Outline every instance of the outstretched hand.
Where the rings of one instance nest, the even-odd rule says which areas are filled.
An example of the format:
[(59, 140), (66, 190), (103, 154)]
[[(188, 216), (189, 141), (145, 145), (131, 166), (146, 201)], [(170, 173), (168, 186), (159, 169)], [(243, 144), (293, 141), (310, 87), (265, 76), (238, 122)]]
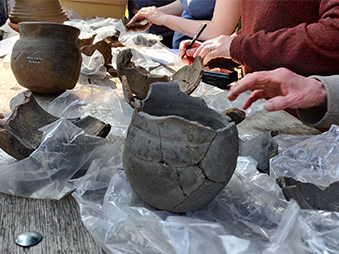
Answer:
[(236, 99), (240, 93), (242, 93), (248, 90), (253, 90), (252, 94), (247, 98), (243, 106), (243, 110), (250, 107), (252, 103), (260, 99), (269, 97), (270, 99), (264, 103), (264, 108), (268, 111), (273, 111), (282, 110), (288, 108), (296, 109), (299, 108), (308, 108), (322, 105), (322, 104), (326, 103), (327, 97), (326, 89), (321, 82), (313, 78), (301, 76), (285, 68), (281, 68), (271, 71), (261, 71), (248, 74), (235, 84), (231, 88), (227, 98), (232, 101)]

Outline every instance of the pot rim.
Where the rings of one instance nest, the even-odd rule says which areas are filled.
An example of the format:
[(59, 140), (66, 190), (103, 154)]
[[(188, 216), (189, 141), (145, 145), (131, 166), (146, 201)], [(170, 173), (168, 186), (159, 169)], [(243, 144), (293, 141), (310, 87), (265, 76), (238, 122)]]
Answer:
[(80, 31), (77, 27), (72, 26), (61, 23), (54, 22), (38, 21), (22, 21), (18, 23), (19, 28), (21, 27), (19, 26), (25, 25), (29, 25), (33, 24), (40, 25), (46, 25), (59, 26), (63, 26), (70, 27), (76, 29)]
[[(232, 119), (223, 114), (219, 114), (222, 116), (222, 115), (226, 117), (224, 122), (219, 121), (219, 119), (215, 119), (222, 124), (224, 124), (223, 126), (216, 128), (211, 127), (213, 126), (207, 125), (205, 124), (200, 121), (196, 120), (190, 120), (182, 116), (172, 114), (168, 115), (159, 116), (153, 115), (143, 111), (138, 111), (136, 108), (133, 113), (134, 114), (138, 115), (138, 117), (142, 117), (145, 118), (149, 121), (160, 121), (166, 119), (176, 119), (180, 121), (185, 123), (194, 125), (199, 126), (205, 129), (209, 129), (214, 131), (217, 132), (222, 132), (232, 128), (233, 125), (235, 125), (235, 122), (231, 120)], [(135, 117), (134, 115), (132, 118)]]

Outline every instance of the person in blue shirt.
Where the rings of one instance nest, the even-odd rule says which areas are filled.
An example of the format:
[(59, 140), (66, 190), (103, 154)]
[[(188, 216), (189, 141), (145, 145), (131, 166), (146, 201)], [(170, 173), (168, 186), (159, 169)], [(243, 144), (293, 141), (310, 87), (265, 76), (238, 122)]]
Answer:
[(5, 25), (6, 19), (7, 21), (8, 15), (7, 6), (5, 1), (0, 1), (0, 25), (1, 27), (4, 23)]
[[(146, 29), (153, 24), (159, 25), (163, 25), (174, 31), (172, 47), (175, 48), (179, 48), (180, 42), (186, 39), (191, 39), (203, 23), (207, 23), (207, 27), (202, 34), (200, 38), (201, 40), (205, 40), (217, 37), (221, 35), (231, 35), (233, 32), (240, 18), (240, 2), (236, 0), (175, 0), (175, 1), (167, 5), (160, 7), (153, 6), (140, 9), (131, 20), (129, 24), (146, 19), (150, 20), (150, 24), (142, 29)], [(143, 30), (139, 28), (130, 30)]]

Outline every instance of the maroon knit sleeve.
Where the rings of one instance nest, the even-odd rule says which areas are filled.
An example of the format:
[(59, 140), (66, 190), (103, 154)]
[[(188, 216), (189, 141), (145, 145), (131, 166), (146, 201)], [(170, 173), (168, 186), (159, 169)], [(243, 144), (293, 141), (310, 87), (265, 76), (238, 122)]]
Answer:
[(321, 0), (319, 7), (319, 21), (307, 24), (303, 23), (290, 28), (282, 28), (272, 32), (267, 32), (263, 30), (253, 33), (244, 33), (234, 38), (229, 49), (233, 60), (243, 65), (246, 72), (274, 69), (280, 67), (285, 67), (301, 75), (310, 75), (314, 74), (323, 75), (329, 75), (339, 73), (339, 1), (335, 0)]

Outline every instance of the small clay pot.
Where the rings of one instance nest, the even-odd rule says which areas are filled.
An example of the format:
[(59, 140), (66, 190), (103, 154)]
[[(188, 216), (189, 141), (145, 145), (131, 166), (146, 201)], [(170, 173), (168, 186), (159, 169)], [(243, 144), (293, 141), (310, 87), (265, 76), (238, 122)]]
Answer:
[(151, 84), (149, 92), (145, 100), (143, 100), (139, 109), (135, 109), (128, 131), (123, 152), (123, 166), (130, 183), (137, 195), (148, 204), (159, 209), (179, 213), (201, 209), (209, 204), (226, 186), (234, 172), (236, 166), (239, 146), (237, 129), (234, 122), (227, 116), (208, 108), (204, 100), (200, 98), (192, 97), (181, 92), (177, 83), (156, 82)]
[(65, 12), (62, 8), (60, 4), (59, 0), (15, 0), (13, 7), (9, 15), (10, 22), (16, 24), (20, 22), (30, 21), (53, 22), (58, 23), (62, 23), (68, 18)]
[(21, 86), (25, 87), (34, 92), (45, 93), (61, 93), (68, 89), (74, 88), (79, 78), (82, 60), (81, 52), (77, 44), (77, 40), (81, 30), (74, 27), (56, 23), (42, 22), (19, 22), (20, 37), (13, 47), (11, 58), (11, 68), (18, 82)]

